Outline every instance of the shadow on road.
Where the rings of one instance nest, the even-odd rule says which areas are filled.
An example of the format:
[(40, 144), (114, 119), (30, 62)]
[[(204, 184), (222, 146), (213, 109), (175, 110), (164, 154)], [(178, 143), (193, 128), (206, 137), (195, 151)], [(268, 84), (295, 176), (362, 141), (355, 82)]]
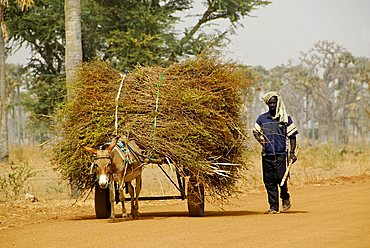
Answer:
[[(141, 213), (139, 218), (134, 220), (136, 221), (153, 219), (158, 218), (184, 217), (189, 218), (199, 218), (197, 217), (190, 217), (188, 211), (165, 211), (161, 212), (147, 212)], [(259, 215), (264, 215), (264, 212), (239, 210), (237, 211), (206, 211), (203, 218), (224, 217), (238, 216)], [(70, 219), (71, 220), (79, 221), (88, 220), (94, 220), (96, 219), (95, 215), (85, 215), (83, 216), (76, 216)], [(296, 210), (294, 211), (282, 212), (281, 215), (290, 214), (304, 214), (309, 212)], [(120, 214), (116, 214), (116, 222), (121, 222), (123, 221)]]
[(310, 213), (307, 211), (301, 211), (297, 210), (293, 211), (289, 210), (291, 211), (283, 212), (281, 213), (284, 214), (301, 214)]

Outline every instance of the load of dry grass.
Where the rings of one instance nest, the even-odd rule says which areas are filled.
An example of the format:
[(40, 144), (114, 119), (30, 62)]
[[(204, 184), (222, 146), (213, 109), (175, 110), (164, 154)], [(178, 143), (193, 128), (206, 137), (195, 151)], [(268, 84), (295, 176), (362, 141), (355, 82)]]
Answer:
[[(218, 58), (200, 57), (199, 58), (171, 65), (167, 68), (157, 67), (138, 67), (125, 78), (118, 104), (118, 134), (134, 139), (140, 147), (144, 149), (146, 155), (152, 157), (167, 156), (180, 171), (187, 171), (196, 176), (205, 186), (208, 194), (223, 199), (236, 192), (236, 181), (240, 178), (239, 171), (244, 167), (243, 160), (245, 127), (240, 115), (244, 101), (243, 95), (252, 83), (253, 77), (250, 71), (232, 63), (222, 63)], [(112, 139), (115, 129), (115, 119), (116, 97), (120, 87), (122, 75), (103, 62), (95, 61), (82, 66), (72, 87), (75, 96), (60, 112), (56, 128), (59, 139), (54, 148), (54, 162), (64, 178), (76, 184), (83, 190), (91, 186), (89, 171), (90, 157), (81, 147), (86, 145), (96, 147)], [(220, 163), (237, 164), (232, 166), (221, 166)]]

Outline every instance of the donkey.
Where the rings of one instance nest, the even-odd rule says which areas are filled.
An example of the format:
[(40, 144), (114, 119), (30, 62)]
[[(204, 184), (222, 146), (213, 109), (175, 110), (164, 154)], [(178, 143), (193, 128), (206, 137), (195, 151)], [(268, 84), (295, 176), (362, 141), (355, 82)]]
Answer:
[[(111, 213), (109, 222), (114, 223), (115, 219), (114, 203), (115, 199), (115, 189), (114, 182), (117, 182), (119, 186), (119, 198), (122, 205), (122, 216), (123, 220), (129, 220), (129, 216), (126, 214), (124, 190), (124, 186), (127, 185), (131, 200), (131, 215), (134, 219), (139, 217), (139, 207), (138, 200), (142, 184), (142, 176), (143, 164), (140, 160), (141, 150), (133, 140), (129, 141), (124, 137), (123, 142), (119, 141), (120, 136), (116, 136), (113, 140), (109, 147), (104, 150), (99, 150), (85, 146), (84, 148), (89, 152), (95, 156), (94, 163), (97, 168), (98, 181), (99, 185), (102, 189), (106, 189), (109, 186), (111, 209)], [(131, 183), (134, 179), (136, 180), (135, 191)], [(122, 149), (118, 147), (117, 142), (120, 142)]]

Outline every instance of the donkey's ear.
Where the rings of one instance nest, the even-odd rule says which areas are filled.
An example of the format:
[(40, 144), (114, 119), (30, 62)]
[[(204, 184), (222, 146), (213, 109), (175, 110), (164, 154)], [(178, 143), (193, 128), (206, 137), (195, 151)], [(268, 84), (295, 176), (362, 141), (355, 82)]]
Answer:
[(110, 150), (114, 150), (113, 149), (116, 145), (118, 141), (121, 136), (119, 135), (117, 135), (112, 141), (112, 143), (110, 145), (107, 149), (110, 153), (112, 151)]
[(90, 153), (96, 155), (97, 153), (97, 149), (88, 147), (86, 146), (84, 146), (84, 149), (88, 151)]
[(128, 137), (125, 135), (124, 135), (121, 140), (126, 144), (128, 143)]

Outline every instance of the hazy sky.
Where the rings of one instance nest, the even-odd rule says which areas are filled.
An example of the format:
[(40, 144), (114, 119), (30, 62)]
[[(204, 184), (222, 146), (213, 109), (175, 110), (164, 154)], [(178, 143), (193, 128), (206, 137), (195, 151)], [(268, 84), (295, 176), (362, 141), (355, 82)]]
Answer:
[[(228, 56), (237, 61), (245, 64), (254, 65), (261, 65), (269, 69), (275, 66), (288, 63), (289, 59), (296, 61), (299, 56), (300, 52), (305, 52), (312, 48), (315, 43), (321, 40), (325, 40), (334, 41), (345, 48), (355, 56), (361, 56), (370, 57), (370, 0), (272, 0), (271, 4), (252, 13), (256, 18), (247, 17), (243, 20), (244, 28), (239, 28), (234, 36), (231, 37), (233, 43), (228, 46)], [(8, 63), (25, 63), (29, 53), (22, 51), (7, 60)]]
[(271, 4), (253, 13), (257, 18), (247, 18), (243, 20), (244, 28), (238, 30), (236, 35), (232, 38), (232, 43), (229, 47), (232, 52), (232, 57), (238, 61), (252, 65), (262, 65), (267, 68), (282, 64), (286, 64), (290, 58), (296, 62), (301, 52), (305, 52), (312, 48), (314, 44), (321, 40), (325, 40), (334, 41), (345, 48), (355, 56), (361, 56), (370, 57), (370, 0), (272, 0)]

